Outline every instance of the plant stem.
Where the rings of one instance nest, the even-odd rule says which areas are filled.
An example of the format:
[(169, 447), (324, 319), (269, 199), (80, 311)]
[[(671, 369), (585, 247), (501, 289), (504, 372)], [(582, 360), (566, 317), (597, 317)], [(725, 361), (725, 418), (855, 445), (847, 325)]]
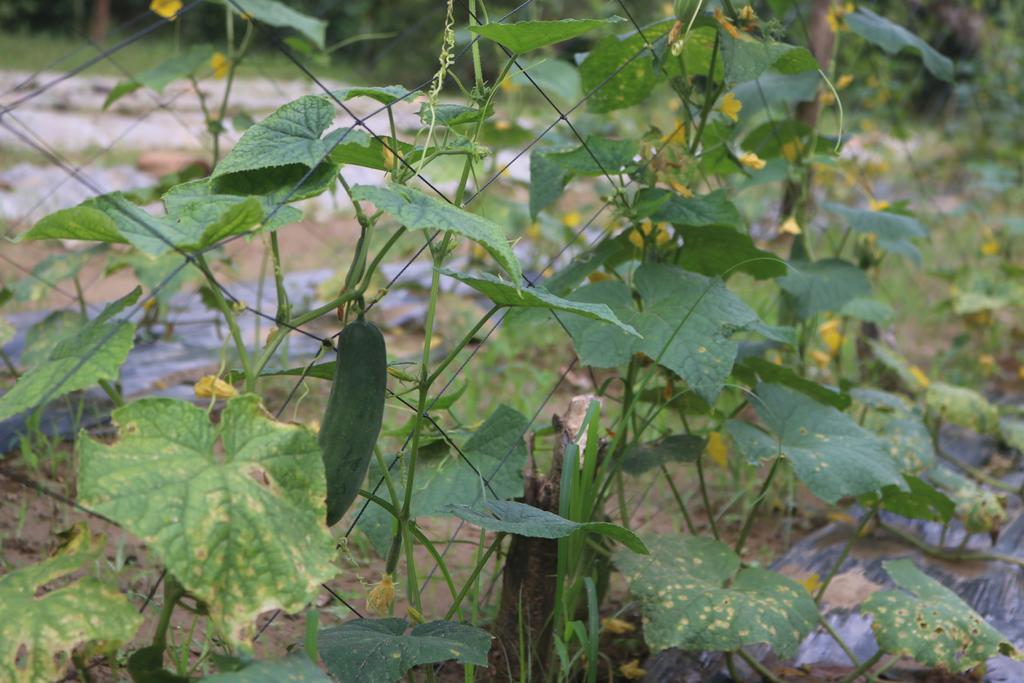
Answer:
[(172, 614), (177, 603), (183, 596), (185, 592), (180, 583), (168, 572), (165, 577), (164, 584), (164, 600), (151, 644), (158, 647), (162, 650), (166, 647), (166, 636)]
[(829, 585), (845, 561), (857, 540), (867, 525), (875, 516), (878, 510), (878, 505), (876, 504), (869, 513), (864, 516), (854, 532), (848, 540), (836, 561), (831, 567), (829, 572), (815, 596), (815, 602), (820, 604), (823, 597)]
[(764, 499), (778, 469), (779, 464), (783, 457), (779, 455), (775, 459), (769, 472), (757, 496), (754, 501), (745, 521), (735, 547), (736, 554), (742, 557), (742, 551), (748, 536), (752, 528), (756, 513), (761, 503)]
[(786, 682), (776, 676), (762, 664), (754, 658), (749, 655), (740, 648), (734, 652), (738, 656), (761, 676), (763, 680), (769, 681), (771, 683), (784, 683)]
[(885, 655), (880, 649), (867, 660), (866, 660), (845, 678), (841, 683), (852, 683), (865, 674)]
[(202, 254), (196, 254), (197, 263), (207, 281), (215, 302), (225, 319), (227, 323), (246, 376), (245, 385), (245, 392), (252, 392), (255, 387), (256, 376), (253, 372), (252, 363), (233, 312), (231, 307), (227, 302), (224, 297)]
[(703, 503), (708, 519), (708, 525), (713, 536), (716, 540), (720, 539), (712, 508), (710, 502), (705, 479), (703, 467), (703, 451), (697, 456), (696, 463), (696, 468), (698, 476), (699, 487)]
[(98, 382), (100, 386), (108, 396), (116, 407), (121, 407), (125, 405), (125, 402), (120, 392), (112, 383), (107, 380), (100, 379)]
[(683, 516), (687, 527), (690, 534), (695, 536), (698, 535), (694, 524), (688, 512), (686, 505), (681, 496), (666, 466), (661, 463), (660, 468), (669, 486), (679, 508)]
[(1015, 487), (991, 476), (979, 468), (962, 461), (939, 448), (936, 440), (936, 452), (939, 457), (961, 469), (975, 479), (980, 482), (997, 489), (1011, 493), (1017, 494), (1021, 494), (1021, 487)]
[(450, 619), (455, 615), (458, 608), (486, 565), (491, 556), (498, 550), (504, 537), (504, 533), (498, 533), (492, 543), (484, 554), (479, 559), (471, 574), (464, 583), (448, 612), (445, 616), (446, 620)]
[(1024, 558), (1003, 554), (961, 550), (950, 550), (939, 548), (920, 540), (906, 532), (879, 520), (878, 527), (888, 532), (916, 548), (928, 556), (949, 561), (997, 561), (1012, 564), (1024, 569)]
[(818, 617), (820, 625), (826, 630), (847, 656), (855, 667), (859, 667), (861, 663), (847, 644), (829, 623), (824, 615), (819, 613)]

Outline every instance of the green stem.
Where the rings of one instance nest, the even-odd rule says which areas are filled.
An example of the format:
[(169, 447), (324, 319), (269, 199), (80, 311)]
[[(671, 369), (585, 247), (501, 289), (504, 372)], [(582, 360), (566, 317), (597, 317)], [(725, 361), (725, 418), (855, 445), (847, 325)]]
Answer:
[(110, 381), (101, 379), (98, 383), (111, 400), (116, 407), (121, 407), (125, 405), (125, 402), (120, 392)]
[(245, 385), (246, 392), (252, 392), (255, 387), (256, 376), (253, 372), (252, 363), (243, 339), (232, 309), (225, 299), (219, 287), (202, 254), (198, 254), (195, 259), (208, 283), (215, 302), (225, 319), (227, 323), (246, 376)]
[(695, 154), (698, 147), (704, 131), (707, 119), (710, 114), (713, 104), (722, 88), (714, 86), (714, 76), (720, 39), (719, 33), (716, 30), (712, 51), (705, 95), (705, 101), (700, 114), (700, 118), (697, 129), (691, 142), (690, 152), (691, 156)]
[(290, 305), (288, 295), (284, 283), (284, 276), (282, 266), (277, 232), (275, 231), (270, 233), (271, 254), (273, 264), (277, 301), (277, 312), (275, 317), (279, 323), (283, 321), (288, 321), (290, 317)]
[(769, 681), (771, 683), (784, 683), (786, 682), (776, 676), (762, 664), (754, 658), (749, 655), (741, 649), (735, 651), (735, 653), (738, 656), (761, 676), (763, 680)]
[(695, 536), (698, 535), (694, 524), (689, 514), (686, 506), (666, 466), (662, 463), (660, 468), (670, 488), (674, 498), (684, 518), (687, 527), (690, 534)]
[(832, 566), (824, 581), (815, 596), (815, 602), (820, 604), (823, 597), (829, 585), (845, 561), (857, 540), (870, 521), (874, 518), (878, 510), (878, 505), (876, 504), (869, 513), (864, 516), (854, 532), (844, 546), (839, 556), (836, 561)]
[(703, 452), (701, 452), (696, 459), (696, 467), (698, 476), (699, 486), (703, 504), (708, 518), (708, 524), (713, 536), (716, 540), (720, 539), (712, 508), (710, 502), (705, 479), (703, 467)]
[(920, 540), (904, 531), (879, 520), (878, 527), (897, 537), (901, 540), (911, 545), (930, 557), (950, 561), (997, 561), (1011, 564), (1024, 569), (1024, 558), (1003, 554), (961, 550), (962, 549), (950, 550), (939, 548)]
[(880, 650), (867, 660), (866, 660), (845, 678), (843, 679), (841, 683), (852, 683), (865, 674), (876, 664), (877, 664), (885, 654)]
[(446, 620), (450, 619), (455, 615), (457, 610), (484, 568), (490, 558), (499, 548), (504, 537), (504, 533), (498, 533), (489, 548), (477, 562), (471, 574), (464, 583), (462, 587), (445, 617)]
[(78, 274), (73, 279), (73, 281), (81, 314), (86, 318), (88, 317), (88, 311), (84, 293)]
[(778, 469), (780, 463), (782, 459), (781, 454), (775, 458), (769, 472), (748, 514), (735, 547), (736, 554), (742, 557), (742, 551), (748, 536), (752, 528), (756, 513), (761, 503), (764, 499)]
[(963, 461), (947, 453), (938, 447), (936, 442), (936, 452), (939, 457), (961, 469), (975, 479), (980, 482), (997, 489), (1011, 493), (1017, 494), (1021, 493), (1021, 487), (1017, 486), (1013, 486), (993, 477), (982, 470)]
[(846, 643), (830, 624), (824, 614), (819, 613), (818, 617), (819, 623), (833, 639), (845, 653), (855, 667), (859, 667), (861, 663)]
[(457, 357), (461, 350), (467, 346), (479, 331), (501, 307), (493, 306), (475, 325), (451, 351), (447, 355), (440, 363), (438, 367), (428, 376), (427, 380), (428, 384), (433, 384), (441, 374)]
[(169, 572), (165, 575), (164, 584), (164, 600), (151, 644), (163, 650), (166, 646), (166, 638), (172, 614), (177, 603), (184, 596), (185, 590)]

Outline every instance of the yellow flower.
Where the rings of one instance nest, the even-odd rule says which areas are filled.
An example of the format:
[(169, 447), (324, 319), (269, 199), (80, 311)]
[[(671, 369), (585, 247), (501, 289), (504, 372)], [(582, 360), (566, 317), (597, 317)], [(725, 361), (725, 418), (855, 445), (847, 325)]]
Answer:
[(514, 93), (520, 89), (520, 85), (514, 82), (511, 77), (507, 77), (500, 83), (500, 88), (503, 92), (508, 93)]
[(210, 65), (212, 70), (212, 74), (215, 79), (224, 79), (228, 74), (230, 69), (231, 63), (222, 52), (216, 52), (211, 56)]
[(985, 256), (992, 256), (998, 254), (1000, 250), (1000, 245), (998, 241), (993, 239), (983, 242), (980, 248), (981, 254)]
[(978, 361), (979, 365), (984, 372), (988, 374), (995, 368), (996, 362), (995, 357), (991, 354), (983, 354), (979, 356)]
[(802, 229), (796, 220), (794, 216), (789, 216), (782, 224), (778, 230), (782, 234), (798, 235), (802, 233)]
[(766, 167), (766, 162), (755, 153), (751, 152), (743, 153), (739, 158), (739, 160), (742, 165), (755, 170), (760, 170)]
[(628, 621), (612, 617), (600, 619), (601, 629), (615, 635), (622, 635), (634, 632), (636, 628), (634, 624)]
[(230, 384), (220, 379), (213, 375), (207, 375), (200, 378), (194, 385), (194, 393), (197, 398), (206, 398), (227, 399), (232, 398), (238, 395), (237, 390)]
[(794, 139), (788, 141), (781, 146), (782, 155), (790, 162), (795, 162), (802, 151), (802, 142), (798, 139)]
[(814, 595), (821, 588), (822, 584), (819, 574), (813, 573), (803, 578), (795, 581), (805, 588), (809, 594)]
[(680, 122), (672, 132), (662, 137), (662, 143), (684, 144), (686, 140), (686, 128), (684, 123)]
[(389, 614), (394, 603), (395, 595), (394, 583), (390, 574), (384, 574), (380, 582), (375, 585), (370, 591), (367, 598), (367, 605), (378, 614), (382, 615)]
[(727, 92), (721, 99), (717, 108), (722, 114), (734, 122), (738, 122), (738, 115), (742, 108), (742, 102), (731, 92)]
[(884, 199), (880, 200), (873, 198), (869, 198), (869, 208), (873, 211), (884, 211), (890, 207), (890, 202)]
[(650, 219), (645, 219), (641, 221), (639, 228), (644, 236), (651, 236), (653, 229), (653, 225)]
[(564, 226), (569, 227), (574, 227), (578, 225), (581, 219), (580, 213), (574, 211), (565, 214), (562, 218), (562, 222)]
[(508, 120), (502, 119), (495, 122), (494, 125), (495, 130), (499, 131), (503, 131), (511, 129), (512, 124)]
[(841, 333), (841, 320), (838, 318), (833, 318), (819, 325), (818, 332), (819, 337), (828, 349), (833, 357), (839, 352), (843, 342), (843, 336)]
[(728, 459), (728, 447), (722, 435), (719, 431), (712, 431), (708, 436), (706, 447), (707, 454), (716, 465), (723, 468), (727, 467)]
[(477, 259), (482, 260), (487, 257), (487, 251), (481, 245), (474, 243), (472, 246), (472, 256)]
[(837, 80), (835, 85), (837, 90), (842, 90), (848, 87), (854, 80), (854, 76), (851, 74), (842, 74)]
[(643, 678), (647, 674), (646, 670), (641, 667), (638, 659), (634, 659), (620, 666), (619, 670), (623, 677), (629, 680), (638, 680)]
[(721, 9), (716, 8), (714, 12), (714, 18), (727, 33), (734, 39), (740, 39), (740, 34), (729, 18), (725, 17)]
[(855, 5), (851, 2), (847, 2), (842, 4), (833, 4), (829, 10), (826, 18), (832, 32), (835, 33), (846, 30), (845, 16), (855, 11)]
[(920, 386), (922, 388), (927, 388), (930, 384), (930, 380), (920, 368), (913, 364), (909, 369), (909, 373)]
[(534, 221), (526, 228), (525, 232), (526, 236), (532, 239), (538, 238), (541, 234), (541, 228), (538, 222)]
[(165, 19), (174, 20), (182, 8), (183, 4), (180, 0), (152, 0), (149, 7), (152, 12)]
[(830, 91), (825, 91), (819, 95), (818, 99), (822, 106), (829, 106), (835, 103), (836, 99), (835, 95)]
[(820, 350), (813, 350), (808, 353), (811, 358), (819, 368), (824, 369), (828, 367), (832, 360), (832, 356)]
[(668, 183), (674, 191), (681, 196), (685, 198), (690, 198), (694, 197), (694, 193), (685, 185), (677, 181), (673, 180)]
[(638, 249), (643, 249), (644, 245), (644, 238), (642, 233), (637, 229), (630, 229), (628, 235), (628, 239), (631, 244)]
[(661, 246), (668, 242), (673, 238), (665, 223), (658, 224), (658, 226), (655, 241), (656, 246)]

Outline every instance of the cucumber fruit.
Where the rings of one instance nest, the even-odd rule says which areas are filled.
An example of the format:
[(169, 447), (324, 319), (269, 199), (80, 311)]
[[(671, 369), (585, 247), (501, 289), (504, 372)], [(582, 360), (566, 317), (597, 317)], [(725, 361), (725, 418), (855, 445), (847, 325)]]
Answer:
[(336, 366), (331, 389), (319, 436), (327, 483), (327, 526), (335, 524), (351, 506), (366, 475), (382, 425), (386, 389), (387, 359), (384, 338), (376, 326), (361, 318), (345, 326), (339, 337)]

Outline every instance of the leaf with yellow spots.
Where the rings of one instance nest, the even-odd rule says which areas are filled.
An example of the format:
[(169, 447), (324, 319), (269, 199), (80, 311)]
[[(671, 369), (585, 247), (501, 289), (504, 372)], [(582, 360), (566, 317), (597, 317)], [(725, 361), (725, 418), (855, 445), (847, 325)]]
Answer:
[(927, 389), (930, 383), (929, 379), (920, 368), (911, 364), (907, 359), (891, 348), (877, 341), (869, 339), (867, 341), (875, 358), (885, 367), (895, 373), (908, 389), (915, 393)]
[(907, 488), (898, 466), (889, 455), (884, 442), (840, 411), (820, 403), (802, 393), (781, 385), (761, 384), (757, 389), (758, 400), (754, 402), (755, 409), (771, 435), (746, 422), (731, 419), (726, 425), (736, 447), (752, 464), (781, 455), (790, 460), (796, 474), (812, 493), (829, 503), (836, 503), (840, 498), (874, 492), (888, 485)]
[(922, 664), (955, 672), (967, 671), (998, 655), (1022, 658), (1021, 652), (1006, 638), (950, 590), (920, 570), (909, 560), (884, 561), (882, 566), (900, 589), (875, 593), (861, 605), (861, 611), (873, 618), (872, 628), (882, 651), (893, 655), (910, 657)]
[(86, 576), (74, 582), (61, 582), (57, 588), (45, 590), (58, 580), (93, 564), (103, 551), (106, 539), (101, 535), (93, 537), (83, 525), (75, 528), (62, 549), (48, 559), (10, 572), (0, 577), (0, 679), (14, 683), (60, 680), (64, 676), (72, 649), (83, 643), (102, 641), (119, 643), (131, 640), (142, 623), (142, 618), (128, 600), (116, 588), (92, 576)]
[(1007, 514), (1004, 502), (998, 495), (981, 487), (973, 481), (945, 467), (937, 467), (928, 474), (932, 482), (947, 492), (955, 505), (955, 516), (962, 521), (967, 531), (972, 533), (997, 532), (1007, 520)]
[(751, 567), (741, 568), (740, 559), (732, 549), (712, 538), (661, 536), (645, 539), (651, 555), (641, 556), (626, 552), (616, 553), (614, 561), (629, 583), (630, 592), (642, 603), (644, 614), (644, 635), (647, 643), (654, 652), (674, 646), (687, 650), (734, 651), (744, 646), (762, 643), (769, 644), (782, 659), (792, 656), (801, 641), (817, 622), (817, 608), (813, 600), (797, 582), (770, 571)]
[(463, 664), (488, 665), (487, 657), (491, 644), (491, 636), (487, 631), (472, 625), (453, 622), (439, 621), (417, 625), (406, 635), (407, 622), (399, 618), (358, 619), (319, 632), (317, 636), (317, 648), (329, 672), (340, 680), (368, 683), (391, 683), (403, 677), (406, 672), (415, 666), (453, 660)]
[(218, 424), (211, 424), (204, 409), (182, 401), (156, 398), (137, 401), (113, 412), (113, 420), (119, 427), (120, 440), (110, 445), (82, 438), (79, 495), (82, 503), (110, 518), (140, 538), (187, 590), (206, 604), (215, 627), (231, 645), (244, 647), (251, 638), (254, 619), (262, 612), (277, 608), (294, 613), (315, 597), (320, 583), (334, 576), (334, 543), (324, 523), (326, 486), (317, 436), (305, 427), (277, 422), (268, 417), (254, 394), (228, 400)]
[(970, 429), (982, 434), (993, 433), (998, 429), (999, 417), (998, 409), (981, 394), (974, 390), (933, 381), (928, 387), (925, 394), (925, 405), (930, 413), (946, 422)]

